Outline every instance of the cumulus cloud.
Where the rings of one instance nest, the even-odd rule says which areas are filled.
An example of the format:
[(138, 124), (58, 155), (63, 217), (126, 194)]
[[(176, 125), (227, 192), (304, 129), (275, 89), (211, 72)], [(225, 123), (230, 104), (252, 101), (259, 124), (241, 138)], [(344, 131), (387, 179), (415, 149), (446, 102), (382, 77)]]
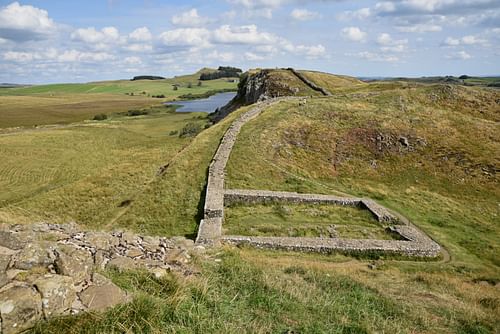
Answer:
[(189, 27), (193, 27), (202, 26), (206, 24), (210, 21), (208, 18), (202, 17), (199, 15), (197, 9), (194, 8), (190, 10), (181, 14), (173, 16), (171, 22), (175, 25)]
[(256, 25), (237, 26), (223, 25), (214, 31), (213, 40), (218, 43), (227, 44), (271, 44), (277, 42), (277, 37), (273, 34), (265, 32), (260, 32)]
[(261, 55), (256, 54), (251, 52), (245, 52), (244, 56), (246, 60), (251, 61), (261, 61), (265, 59), (265, 57)]
[[(114, 60), (116, 57), (108, 53), (102, 52), (84, 52), (72, 49), (70, 50), (59, 51), (52, 48), (45, 51), (35, 52), (19, 52), (11, 51), (3, 53), (3, 60), (21, 63), (36, 61), (51, 61), (65, 62), (88, 63), (98, 63), (98, 62)], [(40, 63), (36, 66), (42, 65)]]
[(337, 16), (340, 20), (346, 21), (355, 20), (364, 20), (371, 16), (372, 12), (370, 8), (365, 7), (355, 11), (345, 11)]
[(342, 29), (342, 36), (346, 39), (357, 42), (364, 42), (367, 36), (367, 33), (363, 31), (358, 27), (347, 27)]
[(463, 51), (461, 51), (446, 55), (445, 58), (455, 60), (467, 60), (472, 58), (472, 56), (465, 51), (461, 50)]
[(440, 25), (428, 24), (417, 24), (413, 25), (401, 26), (396, 27), (397, 30), (402, 32), (415, 33), (416, 33), (437, 32), (442, 31), (442, 27)]
[(111, 43), (118, 42), (120, 39), (120, 35), (118, 30), (114, 27), (105, 27), (99, 31), (92, 27), (87, 28), (82, 28), (78, 29), (71, 34), (71, 39), (75, 41), (83, 42), (96, 45), (94, 44)]
[(380, 49), (384, 52), (404, 52), (406, 49), (408, 43), (407, 39), (396, 40), (392, 38), (390, 34), (386, 33), (382, 33), (378, 35), (377, 39), (377, 43), (381, 46)]
[(345, 54), (348, 56), (354, 56), (358, 58), (363, 59), (370, 61), (377, 62), (387, 62), (391, 63), (398, 62), (399, 58), (395, 56), (391, 55), (381, 54), (376, 53), (367, 51), (363, 51), (365, 52), (361, 52), (353, 54)]
[(0, 8), (0, 37), (17, 42), (23, 42), (33, 40), (39, 40), (47, 38), (56, 31), (56, 24), (49, 16), (47, 11), (28, 5), (21, 5), (17, 2), (14, 2), (7, 6)]
[(293, 19), (300, 21), (304, 21), (316, 19), (320, 17), (319, 13), (307, 10), (308, 9), (299, 9), (297, 8), (293, 10), (292, 11), (290, 15)]
[(129, 40), (136, 42), (148, 42), (152, 40), (152, 35), (148, 28), (146, 27), (142, 27), (136, 29), (128, 35)]
[(203, 48), (211, 46), (210, 40), (211, 34), (209, 30), (202, 28), (181, 28), (163, 32), (159, 37), (160, 41), (166, 46), (173, 47), (192, 47)]
[(443, 45), (448, 46), (470, 45), (487, 45), (489, 42), (485, 39), (483, 39), (473, 35), (468, 35), (461, 38), (459, 38), (447, 37), (443, 43)]

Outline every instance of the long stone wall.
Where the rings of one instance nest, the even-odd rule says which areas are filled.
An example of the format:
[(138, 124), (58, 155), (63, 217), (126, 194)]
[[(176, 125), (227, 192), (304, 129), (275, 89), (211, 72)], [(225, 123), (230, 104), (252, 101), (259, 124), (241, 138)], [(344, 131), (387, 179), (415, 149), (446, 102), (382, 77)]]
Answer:
[(313, 82), (308, 79), (301, 73), (292, 68), (288, 68), (289, 72), (290, 71), (302, 81), (312, 89), (316, 91), (320, 92), (325, 96), (332, 96), (332, 93), (327, 90), (324, 88), (317, 85)]
[[(222, 242), (237, 244), (248, 244), (256, 247), (299, 251), (326, 252), (342, 251), (347, 252), (383, 252), (408, 256), (429, 257), (436, 257), (440, 251), (440, 246), (430, 238), (405, 219), (394, 214), (371, 199), (340, 197), (328, 195), (281, 192), (262, 190), (250, 190), (224, 189), (225, 169), (238, 134), (245, 123), (258, 116), (264, 108), (283, 100), (293, 99), (293, 97), (273, 99), (256, 104), (253, 108), (236, 119), (226, 132), (210, 165), (204, 211), (204, 218), (200, 223), (196, 243), (215, 244)], [(371, 212), (378, 222), (385, 226), (389, 225), (390, 232), (399, 236), (401, 240), (377, 240), (367, 239), (361, 240), (330, 238), (292, 238), (270, 237), (234, 236), (224, 236), (222, 232), (222, 226), (224, 219), (224, 206), (237, 203), (254, 204), (268, 202), (308, 203), (357, 206)], [(290, 69), (296, 76), (303, 77), (300, 73)]]
[(209, 167), (205, 202), (204, 207), (204, 217), (200, 224), (196, 241), (200, 243), (211, 243), (215, 241), (220, 237), (222, 229), (221, 226), (224, 215), (224, 189), (225, 169), (231, 152), (238, 135), (243, 125), (260, 114), (264, 108), (283, 100), (292, 99), (292, 97), (271, 99), (258, 103), (250, 110), (237, 118), (231, 125), (224, 135)]

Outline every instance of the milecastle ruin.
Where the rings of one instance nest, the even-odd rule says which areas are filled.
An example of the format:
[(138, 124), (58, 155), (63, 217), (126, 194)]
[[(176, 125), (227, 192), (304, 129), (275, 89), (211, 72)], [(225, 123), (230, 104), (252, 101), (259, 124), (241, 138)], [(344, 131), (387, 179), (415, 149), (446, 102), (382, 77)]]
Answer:
[[(260, 248), (265, 248), (328, 253), (335, 252), (358, 253), (384, 253), (415, 257), (435, 257), (439, 255), (441, 249), (439, 245), (402, 216), (393, 214), (389, 210), (370, 199), (341, 197), (324, 195), (266, 191), (267, 190), (250, 190), (224, 189), (225, 169), (238, 135), (243, 125), (255, 118), (266, 108), (279, 102), (298, 99), (294, 97), (272, 98), (259, 103), (235, 120), (226, 132), (213, 159), (209, 169), (204, 212), (204, 218), (200, 223), (196, 243), (208, 244), (226, 243), (235, 244), (246, 244)], [(326, 204), (337, 205), (356, 206), (371, 212), (378, 222), (390, 223), (390, 232), (398, 235), (400, 240), (352, 239), (332, 238), (278, 237), (234, 236), (222, 234), (222, 225), (224, 221), (224, 206), (236, 203), (253, 204), (268, 202), (280, 202)], [(330, 95), (328, 91), (322, 90), (323, 95)], [(297, 75), (298, 71), (290, 70)], [(320, 90), (316, 85), (313, 89)]]

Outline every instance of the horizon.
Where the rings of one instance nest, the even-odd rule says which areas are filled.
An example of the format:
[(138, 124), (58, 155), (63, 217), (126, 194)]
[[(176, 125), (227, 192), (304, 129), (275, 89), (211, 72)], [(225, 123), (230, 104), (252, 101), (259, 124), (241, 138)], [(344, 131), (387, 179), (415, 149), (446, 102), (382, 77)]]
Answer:
[(18, 84), (78, 83), (124, 79), (147, 74), (171, 77), (194, 72), (203, 67), (216, 67), (226, 64), (244, 69), (255, 68), (295, 67), (357, 77), (410, 78), (441, 76), (497, 76), (500, 72), (500, 66), (496, 60), (500, 54), (500, 0), (414, 0), (380, 1), (363, 0), (354, 3), (346, 1), (294, 0), (219, 0), (209, 4), (200, 0), (182, 1), (148, 1), (116, 0), (69, 3), (59, 0), (48, 3), (40, 0), (14, 1), (0, 1), (0, 82)]

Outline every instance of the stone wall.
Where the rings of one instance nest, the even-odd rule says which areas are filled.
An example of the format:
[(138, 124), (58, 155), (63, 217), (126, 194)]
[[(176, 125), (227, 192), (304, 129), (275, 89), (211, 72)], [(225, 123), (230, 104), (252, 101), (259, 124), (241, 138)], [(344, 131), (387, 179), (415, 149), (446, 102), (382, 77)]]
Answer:
[(288, 68), (289, 72), (290, 71), (313, 90), (321, 92), (323, 95), (328, 96), (332, 96), (332, 93), (327, 90), (324, 88), (317, 85), (313, 82), (308, 79), (301, 73), (292, 68)]
[[(289, 98), (276, 98), (259, 103), (253, 108), (236, 119), (226, 132), (210, 165), (204, 211), (204, 218), (200, 223), (196, 243), (217, 244), (221, 242), (236, 244), (248, 244), (256, 247), (299, 251), (328, 252), (340, 251), (347, 252), (383, 252), (408, 256), (429, 257), (436, 257), (440, 251), (440, 246), (405, 219), (394, 214), (371, 199), (352, 198), (315, 194), (304, 194), (289, 192), (281, 192), (262, 190), (248, 190), (224, 189), (225, 168), (238, 135), (243, 125), (260, 114), (263, 109), (282, 100), (293, 99)], [(378, 222), (385, 225), (390, 225), (390, 232), (398, 235), (402, 240), (359, 240), (332, 238), (292, 238), (270, 237), (222, 236), (222, 226), (224, 218), (224, 206), (237, 203), (254, 204), (268, 202), (308, 203), (358, 206), (371, 212)], [(310, 82), (298, 72), (290, 68), (290, 70), (314, 89), (323, 91), (324, 95), (330, 95), (327, 91)]]
[(190, 260), (189, 252), (202, 250), (202, 247), (194, 245), (193, 241), (182, 238), (164, 238), (138, 235), (126, 232), (101, 232), (83, 231), (74, 224), (57, 225), (53, 224), (39, 223), (31, 225), (0, 225), (0, 333), (8, 334), (17, 333), (32, 326), (35, 321), (59, 315), (74, 314), (87, 310), (102, 310), (120, 303), (128, 302), (131, 296), (98, 272), (110, 267), (119, 270), (137, 269), (141, 268), (158, 277), (165, 275), (170, 271), (176, 271), (188, 276), (192, 271), (188, 264)]
[(224, 190), (225, 168), (238, 134), (245, 123), (258, 116), (264, 108), (283, 100), (293, 99), (289, 97), (287, 98), (279, 98), (271, 99), (258, 103), (251, 109), (237, 118), (228, 129), (224, 135), (215, 154), (209, 167), (205, 202), (204, 207), (204, 218), (198, 231), (197, 242), (206, 242), (214, 239), (217, 232), (221, 229), (220, 225), (224, 216)]

